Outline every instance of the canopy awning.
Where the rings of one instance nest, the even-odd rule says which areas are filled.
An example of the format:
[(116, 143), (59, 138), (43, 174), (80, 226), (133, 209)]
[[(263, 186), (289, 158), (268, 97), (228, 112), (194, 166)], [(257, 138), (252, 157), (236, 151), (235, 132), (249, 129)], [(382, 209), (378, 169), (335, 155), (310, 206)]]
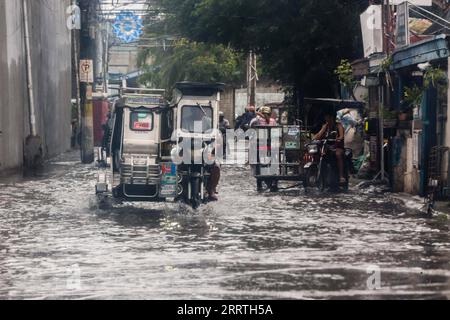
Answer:
[(334, 107), (336, 111), (343, 109), (349, 108), (352, 109), (362, 109), (365, 107), (365, 103), (357, 101), (351, 100), (333, 99), (331, 98), (304, 98), (304, 103), (307, 104), (321, 105), (327, 107)]
[(446, 35), (439, 35), (430, 40), (430, 39), (419, 42), (411, 45), (407, 47), (396, 50), (393, 54), (393, 69), (397, 70), (400, 69), (413, 66), (414, 68), (419, 64), (443, 59), (447, 59), (450, 55)]

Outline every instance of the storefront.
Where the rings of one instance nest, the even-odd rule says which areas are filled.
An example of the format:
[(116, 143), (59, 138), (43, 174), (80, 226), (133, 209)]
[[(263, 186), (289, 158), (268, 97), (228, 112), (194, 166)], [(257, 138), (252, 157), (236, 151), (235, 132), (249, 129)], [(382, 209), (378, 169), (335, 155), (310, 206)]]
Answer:
[(393, 105), (395, 111), (400, 115), (395, 134), (392, 138), (394, 142), (391, 149), (392, 182), (396, 191), (403, 191), (414, 194), (426, 195), (430, 177), (439, 179), (442, 186), (442, 193), (446, 194), (448, 183), (448, 158), (445, 147), (450, 146), (450, 127), (447, 123), (448, 115), (448, 62), (449, 54), (447, 36), (441, 35), (431, 39), (420, 42), (395, 51), (393, 55), (390, 71), (393, 81)]

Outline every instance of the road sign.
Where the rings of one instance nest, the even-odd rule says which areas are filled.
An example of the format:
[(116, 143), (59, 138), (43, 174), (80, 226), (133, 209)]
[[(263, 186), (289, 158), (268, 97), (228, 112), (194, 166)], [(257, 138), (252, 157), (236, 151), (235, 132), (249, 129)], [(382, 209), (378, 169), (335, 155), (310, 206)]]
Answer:
[(80, 60), (80, 82), (85, 83), (93, 83), (94, 81), (93, 62), (93, 60)]

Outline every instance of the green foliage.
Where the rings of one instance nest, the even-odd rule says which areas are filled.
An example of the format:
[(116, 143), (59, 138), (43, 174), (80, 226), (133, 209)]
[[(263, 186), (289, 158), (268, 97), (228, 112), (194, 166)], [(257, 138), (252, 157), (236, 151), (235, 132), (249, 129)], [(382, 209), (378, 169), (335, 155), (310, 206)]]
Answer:
[(304, 94), (312, 96), (332, 96), (336, 91), (336, 83), (333, 71), (343, 58), (352, 59), (360, 57), (362, 48), (360, 36), (359, 15), (365, 8), (361, 1), (353, 0), (253, 0), (249, 1), (237, 0), (159, 0), (158, 3), (165, 15), (164, 27), (157, 23), (152, 24), (152, 28), (158, 28), (167, 33), (187, 38), (193, 41), (228, 46), (243, 53), (253, 50), (261, 57), (264, 70), (272, 79), (301, 90)]
[(439, 90), (443, 90), (447, 88), (448, 80), (447, 75), (442, 69), (434, 67), (430, 67), (425, 71), (423, 79), (423, 87), (419, 87), (416, 83), (413, 87), (404, 87), (404, 93), (403, 102), (405, 107), (405, 111), (420, 105), (424, 94), (425, 90), (431, 87), (435, 88)]
[(345, 59), (343, 60), (342, 60), (340, 65), (338, 66), (334, 72), (338, 77), (341, 84), (342, 85), (348, 89), (352, 89), (354, 84), (353, 72), (352, 67), (349, 61)]
[(397, 119), (397, 112), (393, 110), (390, 110), (386, 108), (384, 109), (383, 110), (383, 118), (386, 120), (393, 120)]
[(404, 90), (404, 97), (403, 101), (406, 105), (408, 109), (412, 108), (421, 104), (421, 101), (423, 96), (424, 90), (415, 84), (413, 87), (405, 87)]
[[(158, 48), (142, 52), (140, 58), (140, 64), (144, 67), (145, 73), (140, 79), (141, 83), (148, 86), (163, 88), (171, 91), (175, 83), (181, 81), (216, 82), (235, 83), (241, 79), (245, 70), (241, 63), (242, 59), (240, 55), (222, 45), (212, 45), (194, 42), (183, 39), (175, 41), (174, 46), (165, 50)], [(143, 63), (149, 58), (153, 61), (150, 65)]]
[(382, 61), (380, 68), (381, 67), (382, 72), (386, 72), (387, 73), (389, 72), (391, 67), (393, 63), (393, 59), (392, 56), (390, 56), (386, 58)]
[(394, 91), (392, 78), (391, 75), (391, 67), (393, 63), (393, 58), (392, 56), (388, 56), (381, 62), (380, 66), (380, 70), (379, 75), (382, 73), (384, 74), (385, 80), (387, 87)]
[(440, 86), (444, 85), (446, 86), (448, 82), (447, 76), (445, 72), (441, 69), (436, 67), (431, 67), (426, 70), (426, 71), (424, 75), (424, 87), (427, 88), (432, 87), (437, 88)]

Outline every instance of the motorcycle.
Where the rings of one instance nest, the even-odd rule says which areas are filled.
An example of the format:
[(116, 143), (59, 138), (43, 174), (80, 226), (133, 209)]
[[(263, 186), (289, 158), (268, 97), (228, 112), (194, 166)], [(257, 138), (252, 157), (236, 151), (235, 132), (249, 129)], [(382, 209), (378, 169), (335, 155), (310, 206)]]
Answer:
[(203, 203), (205, 203), (214, 196), (214, 186), (210, 187), (217, 178), (219, 168), (216, 161), (222, 153), (216, 146), (220, 146), (219, 115), (220, 94), (223, 90), (223, 84), (215, 84), (211, 85), (196, 83), (183, 82), (176, 84), (174, 93), (175, 107), (177, 111), (176, 120), (176, 134), (174, 138), (175, 145), (172, 150), (172, 161), (177, 162), (179, 177), (179, 200), (184, 202), (196, 209)]
[(340, 179), (336, 153), (336, 139), (326, 138), (325, 139), (314, 141), (306, 146), (307, 151), (305, 155), (305, 159), (306, 165), (304, 166), (305, 174), (304, 186), (306, 191), (310, 187), (316, 187), (322, 192), (326, 190), (327, 188), (331, 190), (338, 190), (341, 188), (348, 191), (350, 174), (354, 174), (355, 170), (353, 166), (353, 151), (348, 148), (345, 149), (344, 156), (344, 171), (345, 183), (340, 183)]

